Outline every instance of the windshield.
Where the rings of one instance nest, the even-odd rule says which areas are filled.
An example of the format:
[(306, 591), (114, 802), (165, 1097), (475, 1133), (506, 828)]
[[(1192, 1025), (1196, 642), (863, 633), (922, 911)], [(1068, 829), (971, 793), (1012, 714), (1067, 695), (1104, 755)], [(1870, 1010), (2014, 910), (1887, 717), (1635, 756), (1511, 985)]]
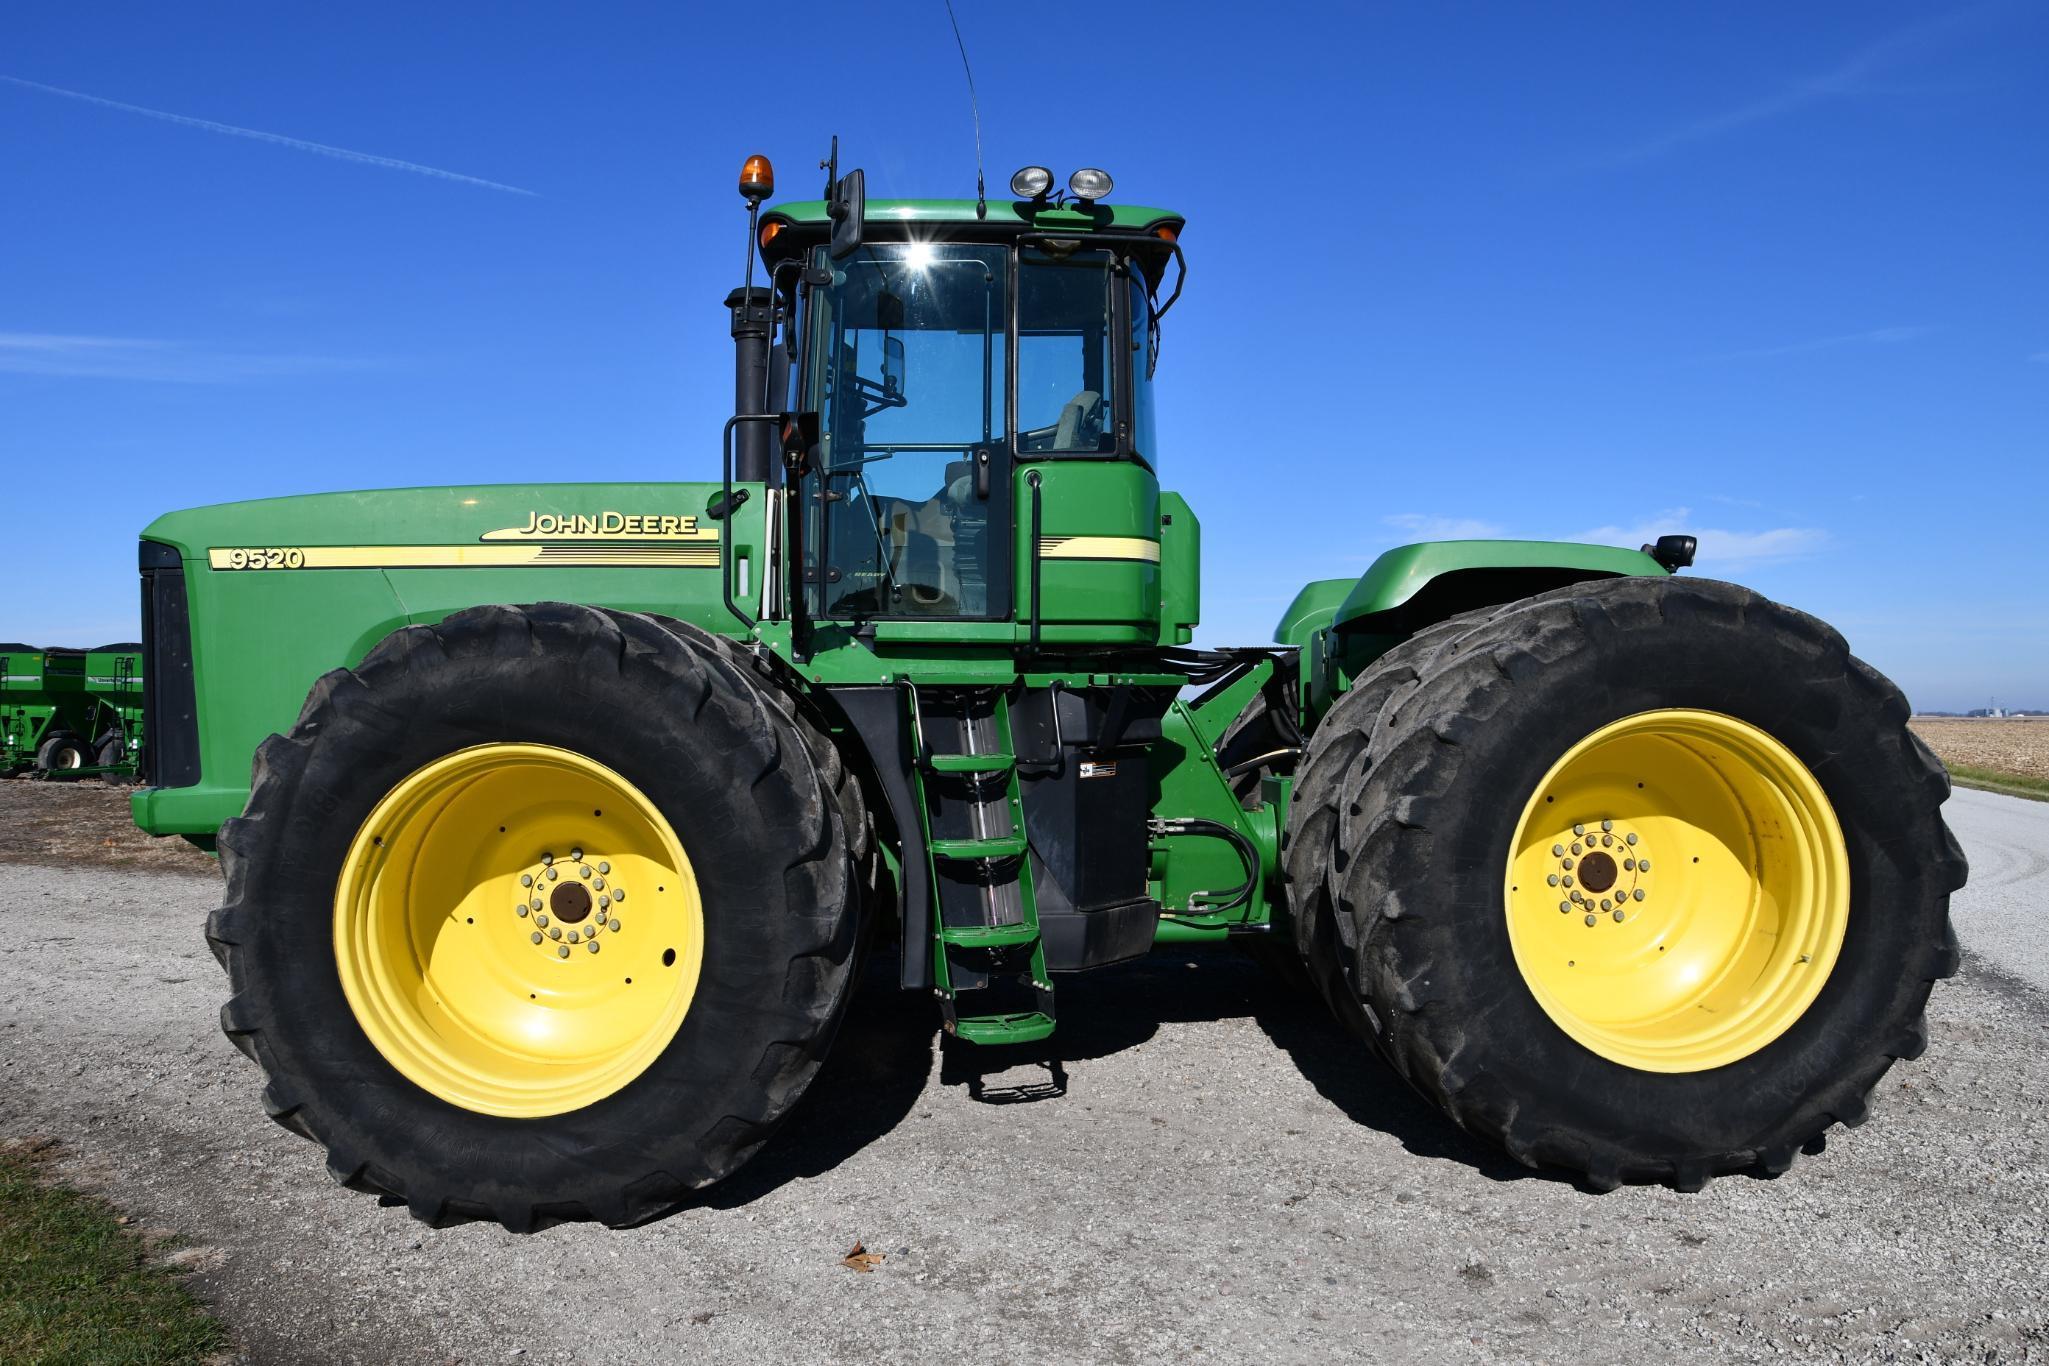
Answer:
[(814, 263), (831, 269), (832, 282), (812, 291), (806, 403), (821, 414), (821, 468), (806, 476), (806, 585), (812, 612), (825, 617), (991, 615), (990, 499), (1007, 439), (1007, 253), (999, 247), (910, 243), (871, 246), (835, 263), (821, 249)]

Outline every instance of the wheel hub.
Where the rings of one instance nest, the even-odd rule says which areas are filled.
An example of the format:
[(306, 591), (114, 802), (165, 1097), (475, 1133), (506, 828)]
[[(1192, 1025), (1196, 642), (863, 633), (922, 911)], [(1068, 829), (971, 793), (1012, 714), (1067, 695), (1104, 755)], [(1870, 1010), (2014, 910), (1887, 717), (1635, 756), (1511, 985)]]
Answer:
[(1633, 912), (1640, 913), (1650, 894), (1650, 856), (1640, 834), (1625, 820), (1606, 816), (1556, 831), (1549, 846), (1551, 871), (1546, 876), (1546, 885), (1562, 895), (1557, 908), (1561, 914), (1581, 914), (1587, 927), (1597, 926), (1607, 916), (1617, 923), (1627, 922)]

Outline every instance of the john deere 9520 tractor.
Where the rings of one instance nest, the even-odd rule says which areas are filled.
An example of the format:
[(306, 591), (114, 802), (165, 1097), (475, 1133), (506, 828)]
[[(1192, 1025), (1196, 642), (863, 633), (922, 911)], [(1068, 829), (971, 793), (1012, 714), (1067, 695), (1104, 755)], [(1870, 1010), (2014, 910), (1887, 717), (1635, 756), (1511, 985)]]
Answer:
[(1162, 485), (1153, 388), (1162, 323), (1180, 292), (1182, 218), (1113, 201), (1105, 173), (1021, 170), (1003, 201), (865, 201), (861, 172), (828, 172), (825, 198), (766, 211), (768, 163), (748, 160), (749, 280), (726, 300), (737, 359), (735, 409), (706, 482), (431, 487), (243, 502), (167, 515), (143, 532), (149, 785), (133, 798), (143, 828), (219, 844), (227, 897), (206, 930), (232, 981), (223, 1028), (265, 1072), (268, 1113), (325, 1148), (334, 1175), (434, 1220), (638, 1222), (736, 1170), (798, 1102), (833, 1040), (862, 950), (894, 942), (901, 987), (934, 997), (942, 1029), (963, 1044), (1056, 1043), (1059, 981), (1154, 949), (1265, 935), (1380, 1059), (1469, 1132), (1597, 1188), (1780, 1169), (1833, 1124), (1859, 1122), (1880, 1075), (1924, 1048), (1923, 1003), (1959, 959), (1946, 908), (1966, 866), (1939, 815), (1946, 775), (1907, 728), (1904, 699), (1821, 622), (1737, 586), (1680, 575), (1693, 548), (1454, 540), (1391, 550), (1358, 578), (1303, 586), (1268, 646), (1197, 649), (1199, 523)]

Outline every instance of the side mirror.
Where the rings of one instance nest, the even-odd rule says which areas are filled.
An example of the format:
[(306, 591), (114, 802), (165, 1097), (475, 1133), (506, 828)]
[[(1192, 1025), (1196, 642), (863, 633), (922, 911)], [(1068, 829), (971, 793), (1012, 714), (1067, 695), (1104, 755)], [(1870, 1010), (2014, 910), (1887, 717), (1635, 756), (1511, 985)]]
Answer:
[(828, 213), (833, 223), (829, 251), (830, 257), (835, 260), (843, 259), (862, 248), (865, 216), (865, 178), (862, 169), (853, 169), (835, 183), (828, 204)]
[(883, 347), (883, 386), (885, 394), (893, 398), (902, 398), (905, 391), (905, 347), (901, 338), (891, 337), (884, 340)]

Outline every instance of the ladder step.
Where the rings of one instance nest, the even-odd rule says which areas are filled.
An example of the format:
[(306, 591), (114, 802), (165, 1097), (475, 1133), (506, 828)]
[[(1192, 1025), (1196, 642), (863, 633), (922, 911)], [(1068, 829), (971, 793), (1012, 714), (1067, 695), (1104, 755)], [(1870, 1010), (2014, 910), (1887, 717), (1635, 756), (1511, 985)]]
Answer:
[(935, 839), (930, 842), (930, 851), (934, 858), (955, 861), (967, 861), (1012, 858), (1023, 854), (1027, 846), (1027, 838), (1022, 832), (1004, 836), (975, 839)]
[(1033, 1042), (1047, 1038), (1054, 1032), (1055, 1022), (1052, 1016), (1040, 1011), (1003, 1015), (959, 1017), (953, 1023), (953, 1033), (965, 1042), (990, 1045)]
[(1029, 944), (1039, 938), (1036, 927), (1026, 924), (987, 926), (941, 926), (938, 931), (940, 938), (947, 946), (965, 948), (993, 948)]
[(1015, 760), (1013, 755), (1001, 753), (985, 754), (936, 754), (927, 756), (926, 763), (933, 772), (948, 774), (1004, 772), (1013, 767)]

